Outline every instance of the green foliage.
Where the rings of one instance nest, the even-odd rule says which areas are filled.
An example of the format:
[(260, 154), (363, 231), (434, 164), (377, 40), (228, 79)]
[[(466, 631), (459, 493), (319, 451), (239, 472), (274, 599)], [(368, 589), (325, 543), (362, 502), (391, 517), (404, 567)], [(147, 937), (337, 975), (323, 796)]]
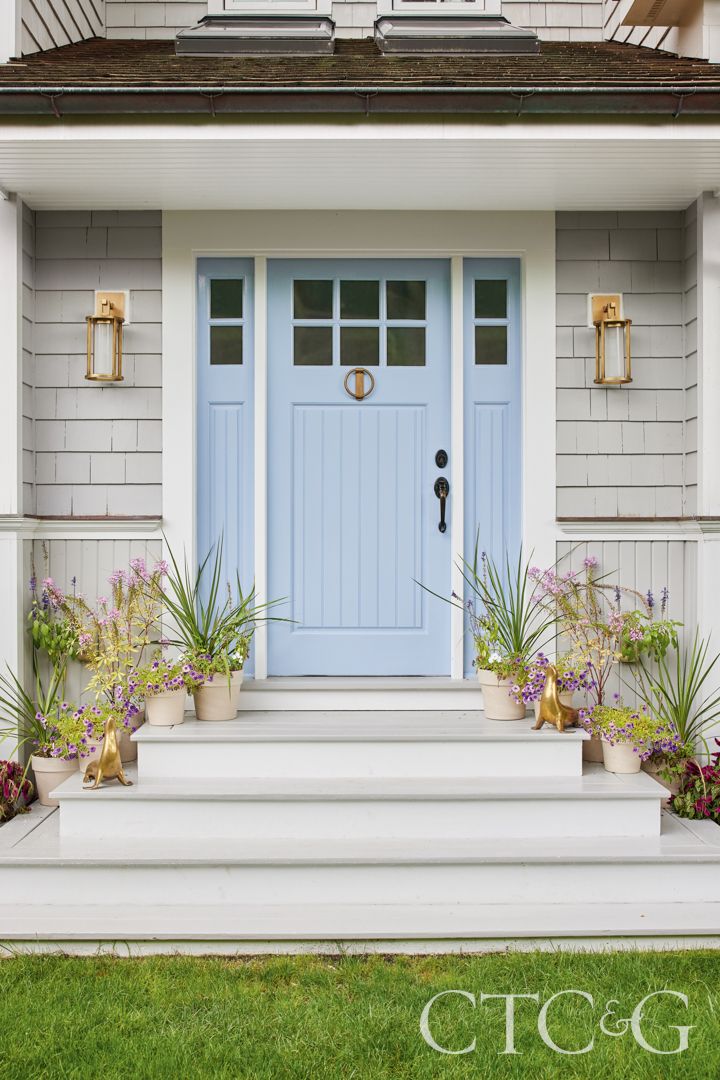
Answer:
[(707, 751), (705, 732), (720, 716), (720, 695), (714, 682), (710, 681), (719, 659), (720, 654), (709, 655), (709, 639), (702, 639), (696, 630), (691, 647), (676, 650), (674, 663), (668, 663), (665, 657), (659, 657), (655, 670), (642, 661), (634, 674), (637, 693), (645, 705), (656, 717), (672, 727), (680, 739), (687, 754), (693, 754), (698, 743), (703, 743)]
[(163, 591), (163, 602), (172, 620), (175, 636), (168, 638), (169, 643), (181, 649), (203, 675), (224, 674), (228, 676), (235, 670), (241, 670), (248, 655), (251, 640), (259, 623), (278, 619), (267, 612), (283, 601), (257, 603), (254, 585), (248, 594), (244, 594), (238, 573), (234, 591), (228, 583), (223, 589), (222, 577), (223, 543), (222, 538), (209, 552), (193, 573), (185, 559), (182, 567), (168, 544), (170, 563)]
[(637, 663), (644, 655), (661, 662), (670, 648), (678, 649), (678, 630), (683, 624), (676, 621), (664, 619), (656, 620), (644, 611), (636, 610), (623, 614), (623, 623), (619, 638), (620, 661), (627, 663)]

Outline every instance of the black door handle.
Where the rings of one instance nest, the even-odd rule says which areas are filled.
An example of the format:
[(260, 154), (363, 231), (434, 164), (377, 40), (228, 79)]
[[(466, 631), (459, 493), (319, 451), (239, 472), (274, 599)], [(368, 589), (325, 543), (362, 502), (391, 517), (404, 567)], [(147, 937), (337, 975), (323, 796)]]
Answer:
[(444, 477), (438, 477), (435, 482), (434, 487), (434, 492), (436, 496), (440, 501), (440, 519), (438, 528), (441, 533), (445, 533), (447, 527), (445, 519), (446, 509), (446, 501), (449, 494), (450, 486), (448, 480)]

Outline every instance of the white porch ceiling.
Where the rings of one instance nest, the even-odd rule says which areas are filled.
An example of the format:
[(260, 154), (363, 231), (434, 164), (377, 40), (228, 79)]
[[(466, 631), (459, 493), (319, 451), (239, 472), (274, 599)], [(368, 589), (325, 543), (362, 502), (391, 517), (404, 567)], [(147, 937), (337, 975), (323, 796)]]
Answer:
[(494, 209), (500, 210), (683, 209), (702, 191), (720, 189), (720, 125), (708, 123), (642, 124), (586, 124), (334, 122), (302, 125), (269, 121), (253, 123), (109, 124), (50, 123), (0, 126), (0, 187), (19, 193), (31, 207), (42, 209), (146, 209)]

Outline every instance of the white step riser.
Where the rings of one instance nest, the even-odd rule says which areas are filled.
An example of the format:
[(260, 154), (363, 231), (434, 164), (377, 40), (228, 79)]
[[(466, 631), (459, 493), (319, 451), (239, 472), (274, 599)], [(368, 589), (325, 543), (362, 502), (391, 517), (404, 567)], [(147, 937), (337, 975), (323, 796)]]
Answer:
[(480, 711), (483, 707), (482, 694), (477, 683), (469, 680), (466, 686), (457, 689), (425, 688), (394, 690), (354, 687), (350, 689), (304, 689), (300, 692), (295, 689), (253, 689), (248, 683), (244, 684), (240, 696), (239, 712), (252, 711), (304, 711), (311, 712), (338, 711), (432, 711), (465, 710)]
[(699, 897), (715, 898), (720, 895), (720, 865), (704, 864), (514, 864), (377, 866), (364, 863), (359, 865), (195, 866), (189, 864), (167, 867), (109, 866), (2, 866), (3, 905), (47, 904), (70, 905), (198, 905), (208, 912), (207, 927), (212, 931), (212, 906), (219, 904), (475, 904), (527, 904), (530, 914), (533, 904), (657, 903), (695, 903)]
[(78, 798), (61, 799), (61, 836), (89, 839), (114, 838), (120, 829), (126, 838), (269, 839), (445, 839), (469, 837), (485, 839), (568, 837), (635, 837), (660, 835), (660, 800), (592, 797), (501, 799), (496, 797), (474, 800), (439, 799), (301, 800), (179, 799), (172, 794), (159, 799), (96, 800), (90, 811), (91, 791)]
[(401, 778), (502, 777), (578, 777), (582, 775), (582, 743), (574, 740), (564, 743), (537, 738), (534, 743), (516, 741), (388, 742), (349, 741), (281, 742), (170, 742), (138, 742), (138, 769), (140, 778), (196, 778), (202, 774), (236, 778), (285, 778), (390, 777)]

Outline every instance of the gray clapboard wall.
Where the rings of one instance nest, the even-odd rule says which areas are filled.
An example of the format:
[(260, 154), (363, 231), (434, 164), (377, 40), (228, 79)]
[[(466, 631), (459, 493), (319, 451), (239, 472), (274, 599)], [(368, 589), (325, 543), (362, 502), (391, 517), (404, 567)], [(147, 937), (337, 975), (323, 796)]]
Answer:
[[(686, 396), (684, 288), (685, 252), (684, 214), (680, 212), (611, 212), (557, 213), (557, 507), (559, 517), (672, 517), (684, 514), (685, 422)], [(595, 331), (588, 324), (588, 294), (596, 292), (621, 293), (624, 313), (632, 319), (633, 384), (625, 387), (595, 387)]]
[(63, 46), (105, 34), (105, 0), (22, 0), (21, 13), (22, 55)]
[[(35, 356), (35, 472), (37, 513), (42, 516), (144, 516), (161, 514), (161, 213), (157, 211), (91, 211), (83, 212), (36, 212), (34, 352)], [(86, 316), (94, 311), (94, 290), (130, 290), (129, 324), (124, 331), (124, 383), (103, 386), (86, 380)]]

